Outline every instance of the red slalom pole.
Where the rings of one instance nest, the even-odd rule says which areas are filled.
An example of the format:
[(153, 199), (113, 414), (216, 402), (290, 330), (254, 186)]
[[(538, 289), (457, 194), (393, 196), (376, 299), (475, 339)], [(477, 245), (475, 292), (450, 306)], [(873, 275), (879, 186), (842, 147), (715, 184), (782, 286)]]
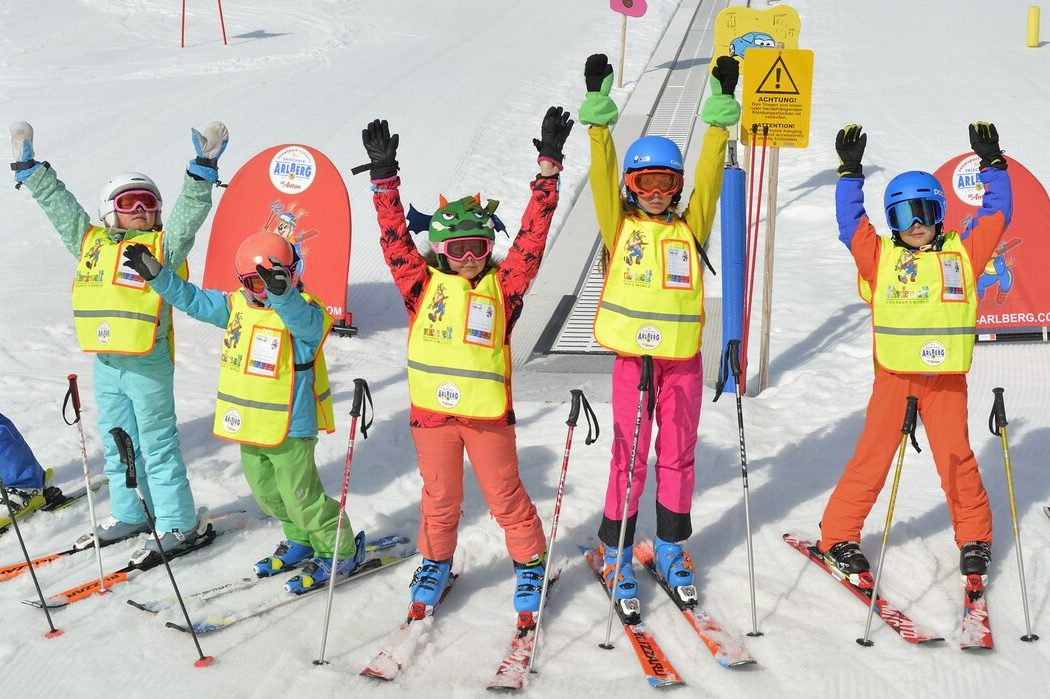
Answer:
[(185, 44), (185, 26), (186, 4), (186, 0), (182, 0), (181, 23), (180, 48), (184, 48)]
[(217, 0), (218, 6), (218, 11), (219, 15), (223, 41), (224, 45), (228, 45), (227, 40), (225, 29), (221, 0)]
[[(757, 262), (757, 254), (758, 232), (761, 213), (761, 200), (763, 187), (768, 138), (768, 125), (763, 125), (763, 133), (762, 150), (758, 178), (758, 187), (755, 205), (753, 234), (750, 230), (748, 236), (748, 274), (746, 296), (746, 301), (744, 307), (744, 320), (742, 329), (741, 361), (744, 372), (742, 376), (743, 385), (742, 392), (746, 391), (746, 378), (747, 352), (750, 330), (750, 322)], [(754, 128), (757, 133), (757, 124)]]

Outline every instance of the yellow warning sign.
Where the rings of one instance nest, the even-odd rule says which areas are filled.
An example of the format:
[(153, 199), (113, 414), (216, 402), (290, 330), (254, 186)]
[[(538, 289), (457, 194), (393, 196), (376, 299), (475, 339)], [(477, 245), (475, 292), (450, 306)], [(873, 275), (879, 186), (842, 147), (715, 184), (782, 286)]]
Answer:
[(753, 47), (747, 51), (742, 69), (743, 77), (741, 140), (749, 144), (753, 135), (757, 146), (765, 142), (767, 146), (805, 148), (808, 144), (812, 96), (814, 53), (807, 49), (782, 49)]

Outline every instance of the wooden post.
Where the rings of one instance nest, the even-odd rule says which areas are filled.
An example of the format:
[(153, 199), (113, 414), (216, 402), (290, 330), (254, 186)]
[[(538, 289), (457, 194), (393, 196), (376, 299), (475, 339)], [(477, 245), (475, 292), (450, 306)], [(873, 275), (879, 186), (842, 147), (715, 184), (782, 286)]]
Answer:
[(617, 87), (620, 88), (623, 84), (623, 71), (625, 51), (627, 20), (627, 15), (622, 15), (621, 30), (621, 40), (619, 60), (617, 75)]
[(764, 254), (763, 295), (758, 393), (764, 391), (768, 385), (769, 341), (771, 314), (775, 229), (777, 210), (777, 198), (779, 155), (779, 147), (771, 147), (769, 157), (769, 175)]

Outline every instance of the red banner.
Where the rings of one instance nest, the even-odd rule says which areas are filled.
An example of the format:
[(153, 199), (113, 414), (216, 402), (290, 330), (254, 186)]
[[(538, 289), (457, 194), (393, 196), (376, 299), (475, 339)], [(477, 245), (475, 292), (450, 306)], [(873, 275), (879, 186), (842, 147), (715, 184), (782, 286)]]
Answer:
[(236, 288), (238, 283), (233, 267), (234, 253), (244, 238), (257, 232), (270, 231), (283, 236), (295, 245), (303, 261), (302, 279), (308, 291), (323, 302), (338, 324), (351, 325), (351, 315), (347, 310), (348, 278), (351, 242), (351, 216), (348, 192), (336, 167), (325, 155), (308, 146), (287, 144), (270, 148), (256, 155), (238, 170), (221, 198), (215, 214), (208, 247), (203, 284), (205, 288), (226, 290)]
[[(981, 335), (1033, 332), (1050, 325), (1050, 275), (1046, 271), (1045, 261), (1050, 258), (1050, 238), (1047, 231), (1047, 223), (1050, 219), (1050, 199), (1042, 185), (1031, 172), (1014, 159), (1009, 158), (1009, 170), (1013, 194), (1013, 216), (997, 250), (984, 270), (976, 270), (979, 300), (977, 332)], [(944, 229), (962, 231), (979, 210), (984, 192), (979, 179), (979, 158), (973, 152), (954, 157), (939, 168), (935, 175), (945, 188), (947, 203)]]
[(630, 17), (641, 17), (647, 12), (647, 4), (646, 0), (610, 0), (610, 6), (612, 10)]

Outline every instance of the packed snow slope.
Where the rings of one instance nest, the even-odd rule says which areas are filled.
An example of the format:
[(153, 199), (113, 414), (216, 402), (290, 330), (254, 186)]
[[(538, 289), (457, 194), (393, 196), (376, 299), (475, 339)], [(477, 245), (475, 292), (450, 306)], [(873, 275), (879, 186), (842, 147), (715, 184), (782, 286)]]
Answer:
[[(899, 170), (934, 168), (968, 147), (966, 123), (980, 119), (996, 122), (1005, 149), (1047, 183), (1048, 47), (1024, 48), (1025, 2), (883, 0), (879, 3), (798, 1), (803, 45), (816, 51), (811, 146), (781, 154), (769, 390), (745, 401), (760, 638), (751, 639), (745, 534), (734, 400), (706, 401), (700, 428), (691, 550), (703, 606), (746, 644), (760, 664), (747, 671), (720, 670), (665, 598), (643, 577), (646, 617), (694, 696), (932, 696), (1044, 694), (1050, 674), (1050, 637), (1032, 645), (1018, 641), (1025, 629), (1000, 441), (985, 430), (994, 386), (1005, 386), (1013, 466), (1033, 628), (1050, 636), (1050, 524), (1040, 510), (1050, 497), (1049, 351), (1043, 344), (979, 346), (970, 376), (970, 432), (997, 519), (990, 602), (997, 649), (981, 656), (957, 650), (962, 594), (948, 514), (928, 449), (907, 455), (882, 579), (886, 596), (947, 639), (937, 647), (912, 647), (876, 621), (872, 649), (858, 647), (866, 610), (843, 589), (779, 540), (785, 530), (815, 536), (824, 504), (861, 429), (871, 376), (869, 314), (856, 295), (853, 262), (836, 238), (834, 134), (846, 122), (865, 124), (869, 207), (878, 225), (882, 187)], [(374, 534), (416, 532), (420, 486), (407, 419), (404, 312), (381, 256), (366, 176), (348, 175), (365, 157), (359, 134), (369, 120), (383, 116), (399, 134), (404, 199), (429, 212), (437, 198), (478, 192), (501, 201), (500, 215), (514, 228), (536, 169), (532, 143), (547, 105), (577, 107), (583, 95), (582, 67), (588, 53), (618, 54), (620, 18), (602, 2), (303, 0), (292, 3), (228, 0), (223, 5), (229, 45), (223, 46), (215, 2), (188, 2), (185, 48), (179, 49), (179, 3), (156, 0), (70, 0), (0, 4), (0, 121), (28, 120), (35, 127), (37, 158), (47, 159), (90, 212), (108, 175), (132, 169), (150, 173), (172, 201), (191, 150), (189, 130), (216, 118), (227, 123), (232, 138), (219, 170), (226, 180), (255, 153), (280, 142), (308, 143), (330, 156), (347, 178), (355, 214), (349, 300), (360, 335), (327, 343), (340, 430), (320, 440), (317, 463), (331, 493), (341, 483), (353, 377), (368, 379), (375, 399), (376, 424), (355, 450), (349, 504), (353, 525)], [(341, 588), (335, 598), (325, 667), (316, 667), (325, 604), (316, 597), (201, 640), (215, 665), (195, 670), (192, 642), (124, 601), (167, 596), (171, 588), (160, 570), (53, 615), (65, 635), (48, 641), (43, 614), (18, 602), (35, 594), (28, 575), (0, 585), (5, 632), (0, 637), (3, 696), (269, 696), (291, 690), (315, 696), (376, 695), (480, 696), (511, 633), (513, 579), (501, 535), (468, 471), (457, 561), (464, 571), (423, 650), (393, 686), (378, 686), (357, 674), (404, 615), (412, 563)], [(68, 372), (82, 376), (90, 467), (101, 470), (100, 436), (94, 426), (90, 358), (77, 350), (68, 306), (72, 259), (27, 192), (3, 192), (5, 264), (0, 283), (0, 410), (14, 419), (59, 486), (74, 487), (82, 471), (76, 433), (59, 418)], [(611, 441), (610, 405), (594, 400), (604, 432), (589, 448), (576, 432), (554, 560), (564, 571), (548, 607), (541, 665), (528, 690), (538, 696), (647, 696), (650, 692), (620, 631), (613, 651), (600, 650), (607, 606), (575, 546), (597, 532)], [(216, 511), (257, 510), (240, 472), (237, 447), (210, 437), (220, 331), (178, 315), (176, 390), (182, 442), (197, 502)], [(518, 442), (523, 480), (550, 526), (571, 388), (607, 396), (608, 375), (581, 374), (576, 385), (553, 386), (546, 401), (518, 401)], [(189, 592), (245, 574), (281, 537), (274, 521), (257, 521), (172, 566), (182, 588)], [(678, 2), (651, 0), (647, 16), (630, 22), (622, 103), (660, 40)], [(27, 520), (22, 531), (34, 556), (65, 547), (89, 525), (82, 505)], [(577, 127), (567, 148), (557, 228), (586, 180), (587, 134)], [(93, 576), (90, 553), (39, 570), (40, 582), (51, 594)], [(873, 561), (878, 556), (889, 489), (869, 517), (863, 544)], [(208, 233), (206, 224), (191, 255), (191, 279), (200, 281)], [(651, 483), (638, 525), (649, 536), (655, 529)], [(10, 532), (0, 540), (0, 563), (22, 556)], [(124, 565), (130, 545), (104, 550), (107, 568)]]

